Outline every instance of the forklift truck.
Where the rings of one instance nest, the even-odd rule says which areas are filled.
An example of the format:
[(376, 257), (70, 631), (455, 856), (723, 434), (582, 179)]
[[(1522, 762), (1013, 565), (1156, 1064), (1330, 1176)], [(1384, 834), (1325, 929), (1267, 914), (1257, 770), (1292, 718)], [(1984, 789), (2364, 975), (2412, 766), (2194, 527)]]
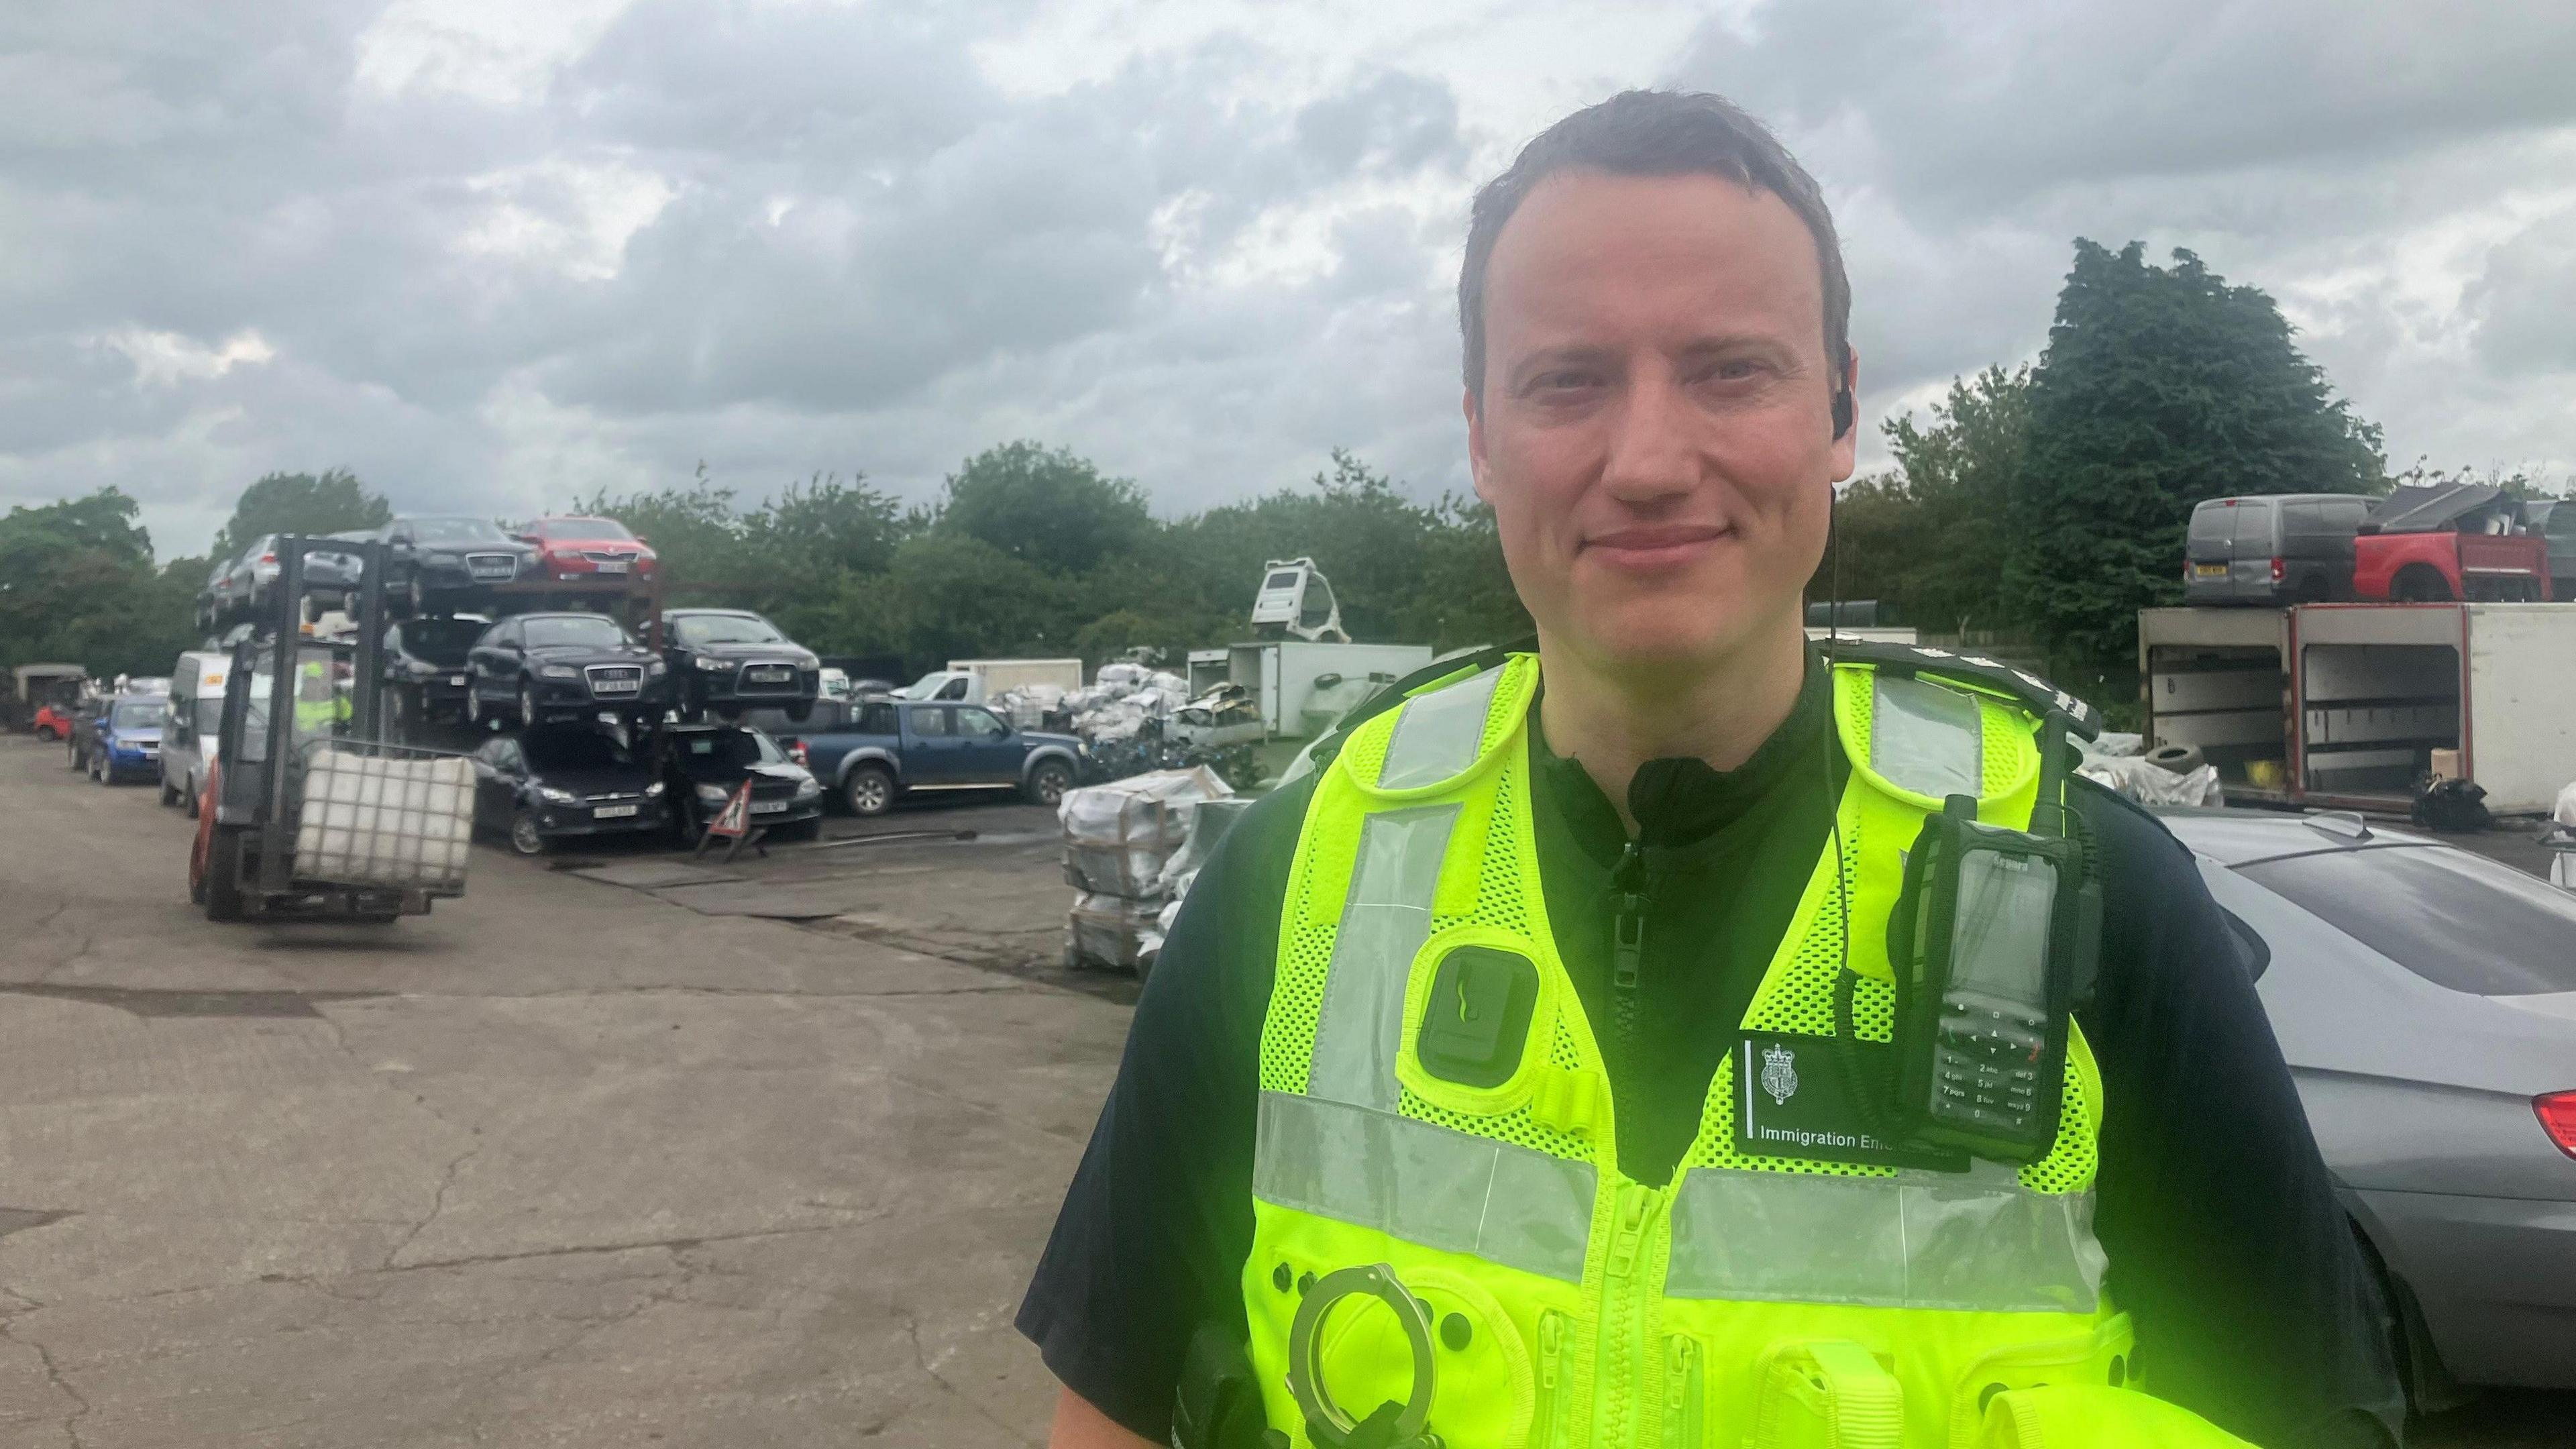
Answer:
[[(382, 652), (386, 625), (382, 543), (283, 535), (275, 541), (281, 571), (264, 616), (232, 646), (214, 762), (206, 773), (190, 867), (190, 895), (211, 920), (310, 918), (380, 922), (429, 911), (432, 899), (462, 895), (471, 834), (473, 773), (465, 755), (387, 741)], [(309, 633), (305, 555), (318, 549), (363, 555), (354, 639), (331, 639)]]

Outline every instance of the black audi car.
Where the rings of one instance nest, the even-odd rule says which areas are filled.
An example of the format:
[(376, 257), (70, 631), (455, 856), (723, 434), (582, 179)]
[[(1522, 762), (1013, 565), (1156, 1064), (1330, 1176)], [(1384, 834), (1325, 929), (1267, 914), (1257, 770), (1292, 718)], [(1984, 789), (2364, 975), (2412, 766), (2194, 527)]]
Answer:
[(503, 833), (516, 852), (534, 856), (558, 838), (655, 831), (666, 827), (666, 788), (647, 764), (610, 736), (584, 726), (535, 729), (486, 741), (472, 756), (476, 782), (474, 827)]
[(821, 691), (820, 657), (786, 637), (774, 624), (755, 612), (721, 609), (676, 609), (663, 612), (664, 654), (679, 691), (683, 717), (697, 717), (710, 709), (728, 718), (746, 707), (782, 708), (791, 720), (804, 721)]
[(453, 612), (477, 607), (486, 601), (489, 589), (534, 573), (536, 549), (508, 535), (489, 519), (466, 517), (407, 517), (394, 519), (380, 533), (386, 548), (386, 586), (388, 598), (398, 600), (414, 614)]
[(544, 612), (510, 617), (485, 629), (467, 654), (466, 717), (475, 723), (507, 717), (526, 727), (556, 720), (590, 718), (609, 711), (628, 718), (651, 717), (669, 705), (668, 666), (610, 617), (585, 612)]
[(472, 648), (491, 621), (479, 615), (415, 617), (388, 625), (383, 648), (385, 675), (391, 709), (408, 737), (418, 725), (439, 720), (463, 721), (466, 713), (468, 659)]
[(694, 842), (747, 779), (751, 784), (748, 824), (768, 827), (780, 839), (810, 839), (819, 831), (824, 795), (815, 777), (763, 731), (737, 724), (679, 724), (664, 731), (662, 778), (671, 802), (672, 820), (685, 841)]

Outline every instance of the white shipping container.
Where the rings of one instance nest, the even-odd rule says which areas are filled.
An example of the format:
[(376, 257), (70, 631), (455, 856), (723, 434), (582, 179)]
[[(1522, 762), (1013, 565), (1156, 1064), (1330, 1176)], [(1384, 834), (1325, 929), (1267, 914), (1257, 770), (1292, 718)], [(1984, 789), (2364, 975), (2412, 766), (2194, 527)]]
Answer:
[(1335, 677), (1342, 681), (1365, 681), (1382, 674), (1390, 682), (1433, 662), (1434, 650), (1428, 645), (1333, 643), (1290, 640), (1233, 645), (1230, 680), (1250, 691), (1270, 735), (1300, 738), (1310, 735), (1307, 707), (1322, 678)]

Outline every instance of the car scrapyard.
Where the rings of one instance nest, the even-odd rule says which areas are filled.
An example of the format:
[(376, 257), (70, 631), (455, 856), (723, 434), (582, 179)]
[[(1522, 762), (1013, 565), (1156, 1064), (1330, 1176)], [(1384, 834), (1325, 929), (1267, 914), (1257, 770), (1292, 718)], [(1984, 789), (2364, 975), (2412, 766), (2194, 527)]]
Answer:
[[(1313, 559), (1266, 568), (1244, 640), (1187, 654), (831, 661), (768, 617), (678, 579), (615, 520), (579, 516), (510, 534), (467, 519), (407, 518), (356, 536), (262, 536), (198, 600), (205, 637), (161, 678), (91, 681), (50, 665), (26, 674), (27, 730), (0, 753), (13, 968), (0, 1013), (0, 1125), (12, 1182), (0, 1208), (0, 1325), (43, 1354), (0, 1359), (0, 1429), (21, 1437), (76, 1423), (80, 1442), (517, 1442), (978, 1443), (1042, 1433), (1055, 1386), (1008, 1320), (1120, 1053), (1129, 1013), (1199, 872), (1246, 809), (1304, 769), (1338, 720), (1434, 661), (1428, 645), (1352, 642)], [(2296, 780), (2237, 718), (2270, 709), (2248, 660), (2306, 615), (2295, 605), (2150, 622), (2146, 730), (2084, 741), (2079, 773), (2163, 811), (2229, 915), (2396, 1317), (2398, 1350), (2428, 1410), (2491, 1386), (2576, 1385), (2576, 897), (2551, 888), (2539, 823), (2447, 842), (2394, 827), (2406, 790), (2371, 796), (2378, 817), (2294, 812), (2382, 782), (2344, 737), (2307, 740)], [(2565, 1402), (2545, 1394), (2432, 1419), (2432, 1442), (2505, 1443)], [(2378, 624), (2344, 669), (2435, 694), (2464, 689), (2383, 648)], [(2421, 711), (2396, 717), (2426, 751), (2459, 749), (2461, 728)]]

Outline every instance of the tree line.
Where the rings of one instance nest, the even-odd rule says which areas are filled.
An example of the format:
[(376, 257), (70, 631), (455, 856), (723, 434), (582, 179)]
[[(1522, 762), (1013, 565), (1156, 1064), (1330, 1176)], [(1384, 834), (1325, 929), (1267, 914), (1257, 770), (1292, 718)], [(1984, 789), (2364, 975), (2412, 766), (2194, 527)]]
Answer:
[[(1894, 466), (1848, 484), (1811, 598), (1880, 599), (1935, 635), (2014, 641), (2040, 653), (2057, 679), (2117, 709), (2134, 696), (2135, 611), (2180, 600), (2184, 537), (2192, 507), (2207, 497), (2284, 492), (2371, 493), (2444, 476), (2422, 463), (2392, 476), (2378, 430), (2335, 394), (2267, 293), (2220, 278), (2186, 250), (2155, 266), (2135, 241), (2117, 252), (2079, 238), (2045, 348), (2036, 362), (1956, 379), (1922, 422), (1909, 413), (1881, 425)], [(615, 516), (660, 553), (672, 603), (753, 607), (825, 654), (894, 657), (916, 670), (958, 655), (1077, 654), (1094, 664), (1140, 645), (1176, 653), (1239, 638), (1262, 565), (1272, 559), (1311, 555), (1333, 581), (1353, 637), (1457, 646), (1521, 638), (1530, 625), (1509, 584), (1490, 507), (1455, 495), (1426, 504), (1347, 450), (1305, 485), (1171, 519), (1155, 517), (1141, 488), (1062, 448), (1017, 440), (968, 458), (928, 503), (908, 506), (860, 476), (818, 475), (750, 501), (704, 469), (680, 485), (571, 500), (571, 511)], [(107, 488), (87, 497), (8, 513), (0, 535), (0, 662), (74, 658), (101, 672), (161, 672), (189, 638), (190, 599), (209, 571), (205, 558), (156, 563), (132, 499)], [(371, 528), (391, 517), (387, 501), (345, 471), (264, 476), (247, 488), (213, 546), (226, 559), (263, 533)], [(2532, 480), (2497, 469), (2486, 476), (2525, 493)]]

